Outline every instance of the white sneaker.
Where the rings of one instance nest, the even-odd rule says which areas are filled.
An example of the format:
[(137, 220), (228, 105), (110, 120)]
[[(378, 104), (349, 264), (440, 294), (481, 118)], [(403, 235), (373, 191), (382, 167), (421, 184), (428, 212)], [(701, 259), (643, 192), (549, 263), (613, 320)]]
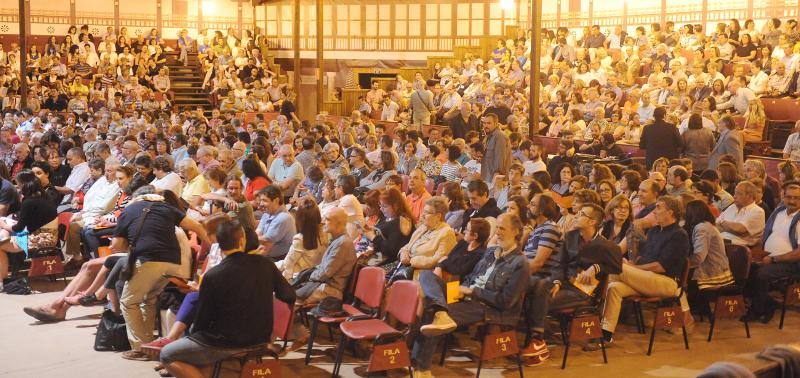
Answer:
[(457, 325), (452, 319), (446, 311), (438, 311), (434, 314), (434, 318), (431, 324), (424, 325), (420, 327), (420, 331), (423, 335), (428, 336), (436, 336), (449, 333), (456, 329)]

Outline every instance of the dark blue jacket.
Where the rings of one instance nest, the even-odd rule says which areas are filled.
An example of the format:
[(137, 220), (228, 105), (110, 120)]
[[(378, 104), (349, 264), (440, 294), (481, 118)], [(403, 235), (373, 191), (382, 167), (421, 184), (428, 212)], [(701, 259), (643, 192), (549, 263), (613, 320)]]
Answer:
[(507, 255), (496, 259), (494, 252), (498, 247), (486, 251), (483, 257), (476, 265), (472, 272), (464, 280), (463, 285), (469, 287), (495, 263), (495, 267), (483, 288), (473, 288), (472, 298), (479, 301), (487, 306), (487, 318), (495, 323), (514, 325), (518, 320), (521, 313), (523, 296), (527, 287), (530, 274), (527, 260), (519, 248)]

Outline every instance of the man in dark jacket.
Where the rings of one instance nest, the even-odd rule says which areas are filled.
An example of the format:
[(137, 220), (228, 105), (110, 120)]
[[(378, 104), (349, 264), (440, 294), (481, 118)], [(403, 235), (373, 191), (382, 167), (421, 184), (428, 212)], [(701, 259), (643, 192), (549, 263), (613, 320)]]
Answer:
[(683, 147), (682, 139), (675, 124), (665, 122), (666, 110), (662, 107), (658, 107), (653, 111), (654, 122), (644, 127), (640, 140), (639, 148), (646, 150), (646, 165), (649, 169), (655, 160), (661, 157), (672, 159), (680, 157), (680, 153)]
[(160, 359), (168, 371), (175, 377), (196, 377), (203, 376), (199, 366), (209, 365), (252, 346), (270, 341), (273, 324), (273, 292), (276, 298), (291, 305), (295, 300), (295, 293), (269, 258), (260, 255), (247, 253), (244, 249), (246, 241), (244, 231), (237, 221), (220, 223), (216, 231), (216, 238), (225, 257), (221, 263), (208, 271), (205, 275), (200, 288), (197, 306), (197, 315), (189, 336), (170, 343), (161, 350)]
[(470, 208), (464, 211), (462, 218), (462, 225), (457, 231), (464, 231), (471, 218), (496, 218), (501, 214), (501, 210), (498, 208), (496, 200), (490, 197), (488, 185), (483, 180), (474, 180), (468, 183), (467, 189)]
[[(555, 259), (550, 273), (552, 281), (552, 285), (539, 285), (534, 292), (528, 294), (542, 300), (538, 309), (528, 309), (528, 318), (536, 324), (544, 324), (546, 315), (552, 310), (590, 304), (593, 296), (600, 287), (599, 276), (604, 275), (621, 273), (622, 255), (618, 246), (599, 235), (598, 230), (602, 226), (605, 212), (601, 206), (588, 202), (575, 214), (574, 229), (566, 234)], [(543, 362), (550, 356), (540, 328), (539, 332), (534, 332), (533, 340), (523, 352), (526, 366), (535, 366)], [(531, 319), (531, 313), (535, 314), (539, 319)]]
[(430, 369), (434, 351), (441, 335), (452, 332), (459, 326), (470, 325), (491, 318), (494, 322), (513, 326), (517, 323), (523, 304), (523, 298), (529, 275), (528, 263), (519, 246), (522, 227), (521, 220), (515, 215), (506, 213), (499, 216), (496, 228), (496, 233), (499, 245), (485, 252), (483, 257), (469, 274), (462, 280), (457, 297), (458, 302), (448, 304), (444, 281), (429, 270), (422, 271), (418, 279), (423, 295), (423, 317), (420, 329), (421, 334), (415, 340), (412, 356), (415, 368), (420, 376), (430, 376)]

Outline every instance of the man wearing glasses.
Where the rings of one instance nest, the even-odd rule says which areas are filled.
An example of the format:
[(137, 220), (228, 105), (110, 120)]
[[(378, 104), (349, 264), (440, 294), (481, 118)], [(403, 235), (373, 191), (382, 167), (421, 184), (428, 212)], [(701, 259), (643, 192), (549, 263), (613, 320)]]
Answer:
[(798, 250), (798, 236), (800, 232), (797, 226), (800, 219), (800, 183), (796, 181), (789, 181), (784, 184), (783, 206), (777, 208), (767, 220), (763, 235), (764, 251), (768, 253), (761, 262), (753, 266), (756, 268), (753, 283), (752, 301), (747, 315), (750, 320), (756, 320), (766, 323), (772, 318), (777, 304), (769, 297), (770, 283), (782, 278), (800, 275), (800, 267), (797, 263), (800, 259), (800, 250)]

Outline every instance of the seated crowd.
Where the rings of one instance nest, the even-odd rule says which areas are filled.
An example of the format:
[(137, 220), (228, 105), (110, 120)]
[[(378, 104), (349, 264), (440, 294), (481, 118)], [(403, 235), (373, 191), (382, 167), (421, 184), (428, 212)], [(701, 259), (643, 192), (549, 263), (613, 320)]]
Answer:
[[(780, 165), (780, 178), (768, 176), (763, 162), (743, 156), (744, 141), (762, 132), (765, 121), (756, 96), (794, 94), (772, 89), (773, 77), (795, 71), (796, 22), (770, 21), (762, 34), (733, 20), (709, 37), (691, 25), (677, 32), (655, 25), (635, 38), (589, 30), (576, 48), (559, 29), (552, 50), (542, 54), (543, 69), (552, 75), (542, 93), (544, 113), (538, 134), (561, 137), (557, 153), (551, 157), (540, 142), (527, 136), (525, 54), (530, 38), (500, 43), (484, 67), (479, 58), (436, 70), (434, 78), (399, 83), (390, 93), (375, 85), (348, 121), (335, 125), (322, 113), (312, 123), (298, 120), (291, 93), (263, 94), (283, 113), (270, 123), (243, 122), (240, 93), (255, 97), (261, 81), (240, 77), (244, 67), (260, 64), (234, 34), (198, 39), (210, 88), (228, 96), (209, 118), (200, 110), (171, 108), (165, 93), (156, 107), (100, 105), (59, 109), (5, 106), (0, 141), (0, 259), (0, 275), (4, 280), (23, 256), (42, 249), (61, 248), (74, 277), (64, 291), (52, 302), (26, 308), (24, 312), (45, 323), (65, 320), (71, 306), (105, 304), (125, 319), (131, 350), (122, 354), (125, 359), (149, 361), (148, 350), (159, 350), (163, 376), (202, 377), (202, 368), (250, 347), (271, 341), (272, 297), (304, 307), (347, 297), (348, 283), (357, 266), (383, 267), (389, 281), (412, 280), (420, 286), (421, 321), (414, 325), (412, 359), (416, 376), (428, 377), (439, 337), (489, 317), (505, 325), (525, 324), (532, 334), (522, 352), (526, 366), (537, 366), (548, 359), (547, 316), (553, 310), (580, 305), (590, 306), (603, 289), (606, 302), (600, 311), (605, 344), (614, 342), (623, 299), (635, 295), (665, 297), (678, 295), (686, 259), (692, 269), (688, 291), (679, 299), (686, 323), (691, 330), (695, 315), (709, 313), (703, 290), (734, 284), (725, 251), (727, 243), (764, 251), (747, 285), (748, 319), (769, 323), (776, 308), (769, 294), (773, 280), (798, 274), (797, 220), (800, 198), (797, 167), (790, 160)], [(49, 65), (78, 56), (63, 76), (82, 89), (81, 69), (91, 43), (76, 51), (56, 52)], [(115, 99), (154, 91), (137, 79), (127, 91), (118, 79), (129, 74), (130, 66), (109, 85)], [(166, 306), (176, 315), (163, 338), (154, 339), (155, 312)], [(646, 153), (644, 164), (629, 161), (615, 144), (619, 139), (639, 145)], [(164, 44), (155, 33), (138, 55), (155, 64)], [(752, 71), (725, 78), (718, 65), (747, 60)], [(305, 347), (308, 335), (299, 319), (292, 328), (290, 351)], [(70, 92), (63, 82), (51, 95), (80, 101), (82, 91)], [(642, 88), (630, 80), (641, 72), (634, 63), (653, 69)], [(442, 284), (456, 276), (460, 285), (452, 303)], [(750, 89), (768, 69), (767, 90)], [(449, 127), (439, 130), (423, 126), (439, 119)], [(195, 48), (183, 32), (179, 50)], [(401, 121), (391, 132), (378, 119)], [(744, 115), (746, 122), (740, 127), (727, 112)], [(595, 161), (575, 152), (618, 159)], [(124, 41), (110, 30), (105, 42)], [(91, 42), (91, 35), (66, 38)], [(67, 117), (51, 112), (69, 109)]]

